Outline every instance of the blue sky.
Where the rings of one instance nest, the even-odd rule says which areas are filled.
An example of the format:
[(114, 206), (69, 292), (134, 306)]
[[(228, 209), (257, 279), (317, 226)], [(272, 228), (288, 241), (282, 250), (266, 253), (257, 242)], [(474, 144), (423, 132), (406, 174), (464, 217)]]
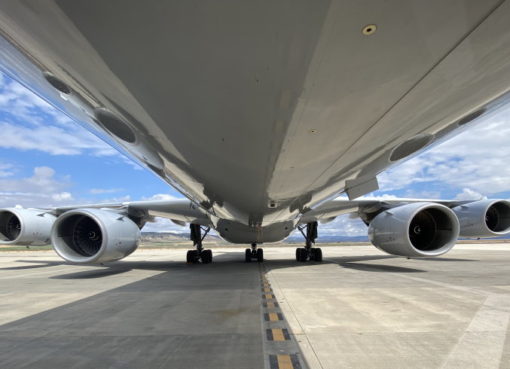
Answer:
[[(0, 74), (0, 207), (20, 205), (27, 207), (44, 207), (83, 203), (180, 198), (180, 194), (154, 175), (123, 156), (23, 87), (6, 76)], [(510, 137), (509, 108), (505, 108), (480, 120), (477, 124), (451, 139), (393, 168), (379, 176), (380, 190), (369, 195), (379, 197), (408, 197), (474, 199), (482, 197), (510, 198), (510, 146), (508, 142)], [(359, 221), (345, 216), (320, 227), (320, 232), (329, 234), (366, 235), (366, 227)], [(185, 230), (163, 220), (147, 226), (145, 230)]]

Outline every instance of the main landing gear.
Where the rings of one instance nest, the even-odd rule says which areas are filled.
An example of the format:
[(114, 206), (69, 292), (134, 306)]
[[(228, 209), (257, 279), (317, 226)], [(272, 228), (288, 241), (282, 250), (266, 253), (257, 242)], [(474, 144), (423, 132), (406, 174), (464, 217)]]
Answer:
[(254, 259), (259, 262), (263, 262), (264, 258), (263, 257), (263, 249), (259, 248), (257, 248), (257, 244), (256, 243), (252, 243), (251, 245), (251, 249), (248, 247), (245, 251), (245, 261), (247, 262), (251, 262), (253, 258)]
[[(197, 263), (201, 261), (204, 265), (212, 262), (212, 250), (203, 250), (202, 242), (210, 230), (210, 228), (203, 228), (197, 224), (190, 224), (190, 238), (193, 242), (193, 244), (196, 248), (196, 250), (189, 250), (187, 253), (187, 263)], [(205, 233), (202, 236), (202, 231)]]
[(296, 260), (302, 262), (313, 261), (322, 262), (322, 252), (321, 248), (316, 248), (312, 247), (318, 235), (317, 229), (319, 224), (316, 222), (312, 222), (305, 224), (307, 225), (298, 228), (305, 238), (306, 244), (304, 248), (296, 248)]

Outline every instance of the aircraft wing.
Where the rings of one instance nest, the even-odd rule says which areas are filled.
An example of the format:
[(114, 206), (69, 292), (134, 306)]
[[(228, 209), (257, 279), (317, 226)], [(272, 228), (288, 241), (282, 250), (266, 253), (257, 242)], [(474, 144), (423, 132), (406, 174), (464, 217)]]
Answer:
[(126, 215), (133, 219), (139, 219), (141, 222), (152, 221), (154, 217), (161, 217), (169, 219), (180, 225), (184, 225), (188, 223), (198, 224), (206, 226), (210, 226), (211, 222), (205, 211), (196, 205), (192, 201), (185, 199), (177, 200), (158, 200), (115, 203), (91, 204), (75, 206), (58, 207), (50, 210), (50, 213), (58, 216), (68, 211), (79, 209), (110, 209)]
[(368, 214), (378, 213), (385, 209), (393, 208), (407, 204), (420, 202), (427, 203), (432, 203), (444, 205), (451, 208), (475, 201), (446, 200), (424, 199), (395, 198), (393, 199), (374, 199), (366, 198), (357, 200), (337, 199), (326, 202), (307, 212), (301, 217), (299, 223), (303, 224), (316, 221), (327, 222), (332, 220), (336, 217), (343, 214), (356, 213), (361, 216)]

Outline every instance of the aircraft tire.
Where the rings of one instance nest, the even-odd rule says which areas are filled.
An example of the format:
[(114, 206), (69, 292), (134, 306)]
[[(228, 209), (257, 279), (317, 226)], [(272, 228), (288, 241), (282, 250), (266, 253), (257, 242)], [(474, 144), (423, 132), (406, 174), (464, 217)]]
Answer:
[(188, 250), (186, 257), (186, 260), (188, 264), (196, 263), (198, 258), (198, 252), (195, 250)]
[(313, 260), (317, 262), (322, 262), (323, 257), (322, 256), (322, 252), (321, 248), (315, 248), (311, 250), (313, 251), (312, 252)]
[(212, 262), (213, 257), (212, 252), (213, 251), (209, 249), (207, 250), (203, 250), (201, 254), (202, 263), (204, 264), (208, 264)]
[(307, 252), (305, 248), (298, 248), (296, 251), (296, 257), (297, 261), (304, 262), (306, 262), (307, 256)]
[(264, 260), (263, 251), (264, 250), (259, 248), (258, 250), (257, 248), (257, 261), (259, 262), (263, 262)]
[(246, 249), (245, 250), (245, 262), (251, 262), (252, 255), (251, 251), (252, 250), (248, 248)]

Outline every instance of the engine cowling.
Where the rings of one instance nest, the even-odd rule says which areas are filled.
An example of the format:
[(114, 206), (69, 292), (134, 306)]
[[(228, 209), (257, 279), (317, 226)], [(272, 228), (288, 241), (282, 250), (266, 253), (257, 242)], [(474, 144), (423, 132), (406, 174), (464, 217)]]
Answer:
[(459, 220), (460, 226), (460, 237), (477, 238), (501, 236), (510, 233), (510, 202), (505, 200), (482, 200), (465, 204), (452, 208)]
[(35, 246), (40, 245), (46, 245), (50, 243), (50, 237), (52, 226), (56, 218), (55, 216), (39, 209), (7, 208), (0, 210), (0, 244), (31, 245)]
[(396, 207), (382, 212), (371, 221), (368, 232), (371, 242), (379, 249), (390, 254), (408, 257), (423, 257), (438, 256), (447, 252), (454, 246), (459, 234), (459, 222), (454, 212), (447, 207), (439, 204), (419, 202)]
[(55, 221), (51, 233), (51, 240), (54, 248), (58, 255), (69, 262), (83, 264), (107, 262), (122, 259), (135, 251), (139, 244), (140, 238), (140, 231), (137, 225), (128, 217), (112, 211), (97, 209), (76, 209), (63, 214)]

